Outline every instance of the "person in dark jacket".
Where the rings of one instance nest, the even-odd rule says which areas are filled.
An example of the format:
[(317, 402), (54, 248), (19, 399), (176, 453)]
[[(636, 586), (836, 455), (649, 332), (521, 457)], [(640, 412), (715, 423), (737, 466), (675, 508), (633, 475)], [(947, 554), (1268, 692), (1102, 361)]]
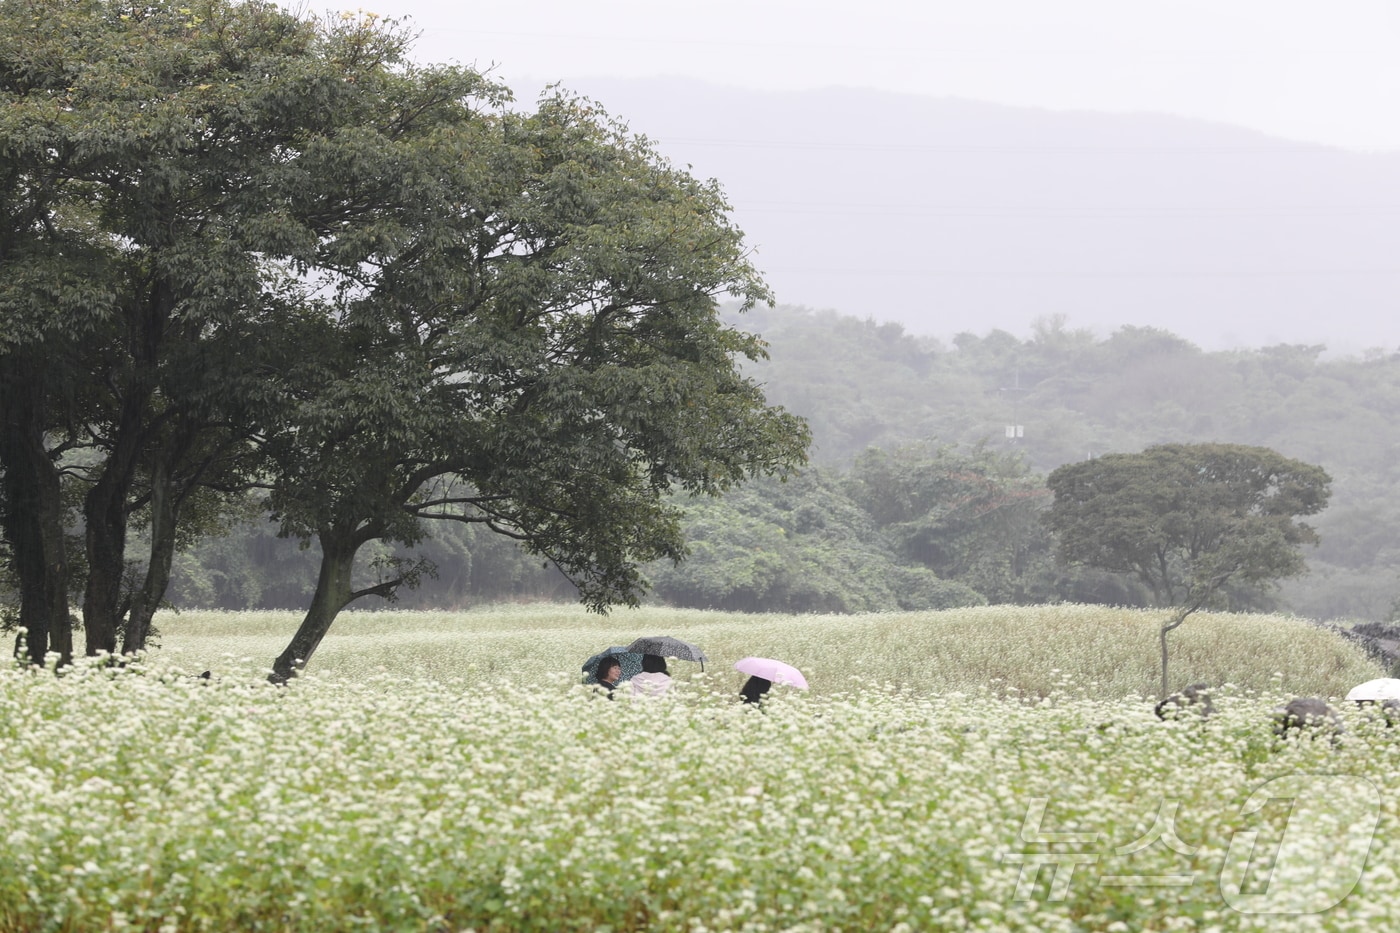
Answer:
[(757, 676), (750, 676), (741, 689), (740, 696), (743, 702), (747, 704), (758, 704), (771, 687), (771, 681), (765, 678)]
[(608, 699), (613, 699), (615, 690), (621, 677), (621, 663), (614, 657), (607, 657), (600, 662), (597, 669), (597, 682), (599, 686), (606, 690)]

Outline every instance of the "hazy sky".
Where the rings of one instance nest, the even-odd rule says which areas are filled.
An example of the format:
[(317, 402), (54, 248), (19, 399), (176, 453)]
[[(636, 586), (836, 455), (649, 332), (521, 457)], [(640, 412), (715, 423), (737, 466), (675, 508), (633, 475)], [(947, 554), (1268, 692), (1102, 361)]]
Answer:
[(459, 0), (363, 0), (362, 7), (384, 15), (410, 17), (420, 32), (418, 58), (498, 67), (495, 74), (529, 97), (544, 81), (597, 76), (681, 75), (761, 89), (805, 89), (839, 85), (1053, 108), (1161, 112), (1242, 125), (1284, 137), (1361, 149), (1400, 150), (1400, 2), (1393, 0), (912, 0), (704, 0), (533, 0), (527, 3), (464, 3)]

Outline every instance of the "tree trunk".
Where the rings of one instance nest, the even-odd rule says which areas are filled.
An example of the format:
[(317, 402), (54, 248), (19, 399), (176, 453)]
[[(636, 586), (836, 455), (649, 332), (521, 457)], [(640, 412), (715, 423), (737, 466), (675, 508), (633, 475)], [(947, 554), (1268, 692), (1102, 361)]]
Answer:
[(175, 296), (169, 282), (161, 278), (152, 285), (148, 298), (126, 309), (129, 359), (112, 374), (120, 401), (107, 458), (97, 482), (89, 491), (84, 504), (88, 574), (83, 610), (87, 654), (116, 653), (117, 634), (127, 609), (123, 604), (123, 582), (130, 493), (148, 433), (151, 401), (155, 386), (155, 376)]
[(151, 480), (151, 541), (149, 558), (144, 582), (132, 599), (123, 635), (122, 654), (133, 654), (145, 649), (151, 630), (153, 617), (168, 588), (175, 546), (175, 540), (180, 504), (183, 497), (170, 481), (168, 466), (163, 456), (154, 463)]
[(67, 594), (69, 569), (66, 557), (60, 475), (44, 444), (45, 430), (42, 393), (38, 380), (26, 380), (12, 372), (0, 385), (0, 469), (3, 473), (4, 532), (13, 549), (15, 566), (20, 578), (20, 627), (25, 630), (27, 654), (31, 663), (42, 665), (50, 650), (59, 654), (61, 666), (72, 662), (72, 632)]
[(1168, 675), (1168, 656), (1167, 637), (1168, 633), (1181, 625), (1194, 609), (1180, 609), (1172, 618), (1159, 632), (1161, 667), (1161, 676), (1159, 700), (1164, 700), (1169, 696)]
[(86, 544), (88, 575), (83, 604), (83, 616), (87, 655), (116, 652), (118, 631), (126, 608), (122, 606), (127, 528), (128, 501), (140, 451), (144, 407), (149, 397), (145, 377), (132, 380), (123, 403), (113, 445), (100, 476), (85, 498)]
[(324, 530), (317, 536), (323, 551), (316, 589), (310, 607), (288, 646), (275, 662), (269, 680), (274, 683), (285, 683), (304, 667), (314, 653), (340, 611), (355, 598), (352, 588), (352, 576), (354, 561), (358, 549), (367, 538), (360, 534)]
[(110, 461), (99, 481), (89, 492), (84, 504), (88, 574), (83, 603), (83, 617), (87, 656), (115, 652), (122, 591), (122, 580), (125, 569), (126, 507), (126, 485), (117, 483), (112, 474), (114, 465)]

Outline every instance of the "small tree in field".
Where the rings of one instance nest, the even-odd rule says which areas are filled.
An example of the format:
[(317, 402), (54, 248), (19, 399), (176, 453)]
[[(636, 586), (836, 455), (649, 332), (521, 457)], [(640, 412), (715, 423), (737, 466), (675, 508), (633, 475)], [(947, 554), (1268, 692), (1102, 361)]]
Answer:
[(1331, 477), (1321, 468), (1288, 458), (1268, 448), (1222, 444), (1170, 444), (1150, 447), (1137, 454), (1116, 454), (1060, 467), (1046, 481), (1055, 498), (1044, 519), (1058, 537), (1058, 557), (1063, 561), (1136, 576), (1152, 593), (1157, 604), (1175, 610), (1160, 630), (1162, 697), (1169, 693), (1167, 635), (1196, 610), (1222, 605), (1229, 586), (1259, 587), (1305, 571), (1300, 545), (1318, 543), (1315, 531), (1297, 518), (1318, 513), (1328, 504)]

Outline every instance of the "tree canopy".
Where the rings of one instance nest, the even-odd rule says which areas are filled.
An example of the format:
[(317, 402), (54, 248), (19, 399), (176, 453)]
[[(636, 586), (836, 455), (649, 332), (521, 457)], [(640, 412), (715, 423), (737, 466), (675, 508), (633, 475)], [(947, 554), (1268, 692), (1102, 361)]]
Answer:
[[(592, 608), (636, 600), (644, 585), (637, 563), (683, 554), (672, 490), (713, 495), (755, 474), (782, 473), (803, 460), (808, 434), (801, 420), (771, 405), (735, 361), (763, 357), (762, 342), (719, 318), (721, 296), (749, 306), (769, 299), (718, 188), (674, 167), (592, 102), (549, 91), (532, 112), (515, 110), (507, 90), (472, 69), (412, 64), (404, 30), (369, 13), (315, 18), (260, 1), (126, 4), (107, 0), (0, 0), (0, 199), (6, 209), (0, 236), (0, 513), (21, 595), (19, 615), (36, 662), (51, 648), (69, 656), (67, 594), (81, 577), (87, 651), (140, 648), (183, 533), (219, 523), (221, 497), (261, 488), (283, 534), (321, 544), (320, 577), (304, 627), (277, 665), (283, 676), (308, 658), (338, 610), (360, 594), (389, 595), (427, 567), (389, 559), (369, 585), (352, 584), (355, 556), (371, 541), (418, 543), (432, 518), (476, 525), (513, 538), (567, 572)], [(150, 554), (134, 568), (127, 553), (132, 521), (144, 524)], [(81, 512), (82, 560), (69, 559), (66, 534)]]
[(335, 611), (364, 592), (386, 594), (410, 577), (395, 568), (373, 587), (356, 591), (349, 585), (358, 548), (377, 538), (414, 544), (435, 520), (477, 524), (513, 538), (570, 576), (592, 608), (637, 601), (645, 586), (638, 563), (684, 556), (677, 503), (666, 493), (717, 494), (755, 473), (781, 473), (802, 459), (808, 432), (798, 419), (765, 405), (761, 390), (734, 363), (765, 353), (759, 339), (722, 323), (716, 299), (723, 293), (751, 302), (767, 299), (718, 189), (670, 167), (651, 148), (588, 101), (552, 94), (532, 114), (460, 115), (430, 141), (416, 205), (470, 203), (472, 209), (419, 213), (402, 225), (397, 250), (376, 259), (350, 298), (327, 315), (318, 345), (341, 349), (306, 374), (293, 367), (286, 378), (307, 383), (287, 411), (293, 429), (269, 445), (279, 466), (270, 501), (286, 533), (320, 540), (323, 579), (306, 622), (276, 666), (281, 675), (309, 656)]
[(1226, 584), (1262, 585), (1300, 572), (1305, 568), (1299, 546), (1318, 541), (1312, 526), (1295, 519), (1320, 513), (1330, 496), (1330, 478), (1322, 468), (1288, 458), (1265, 448), (1223, 444), (1170, 444), (1153, 446), (1137, 454), (1113, 454), (1057, 468), (1046, 481), (1055, 498), (1044, 518), (1057, 535), (1060, 559), (1135, 576), (1150, 590), (1160, 606), (1201, 606), (1226, 594)]
[(1288, 458), (1266, 448), (1224, 444), (1164, 444), (1133, 454), (1115, 454), (1058, 467), (1046, 480), (1054, 499), (1043, 520), (1057, 535), (1059, 559), (1136, 577), (1151, 591), (1158, 605), (1176, 608), (1177, 614), (1162, 630), (1163, 690), (1166, 694), (1166, 634), (1195, 610), (1227, 601), (1233, 587), (1255, 588), (1304, 571), (1300, 547), (1318, 541), (1313, 527), (1297, 519), (1319, 513), (1328, 503), (1331, 479), (1322, 468)]
[(869, 515), (849, 493), (848, 482), (830, 471), (808, 466), (799, 477), (783, 482), (760, 480), (720, 499), (687, 503), (684, 524), (689, 555), (676, 566), (664, 561), (647, 568), (657, 596), (673, 605), (741, 611), (848, 612), (937, 609), (986, 603), (986, 598), (964, 583), (942, 579), (927, 567), (903, 560)]
[(1038, 519), (1049, 498), (1041, 477), (1032, 474), (1019, 456), (980, 444), (966, 450), (923, 442), (885, 450), (873, 447), (857, 457), (848, 482), (852, 497), (866, 510), (905, 561), (931, 569), (941, 579), (959, 581), (995, 603), (1032, 603), (1054, 599), (1049, 534)]

